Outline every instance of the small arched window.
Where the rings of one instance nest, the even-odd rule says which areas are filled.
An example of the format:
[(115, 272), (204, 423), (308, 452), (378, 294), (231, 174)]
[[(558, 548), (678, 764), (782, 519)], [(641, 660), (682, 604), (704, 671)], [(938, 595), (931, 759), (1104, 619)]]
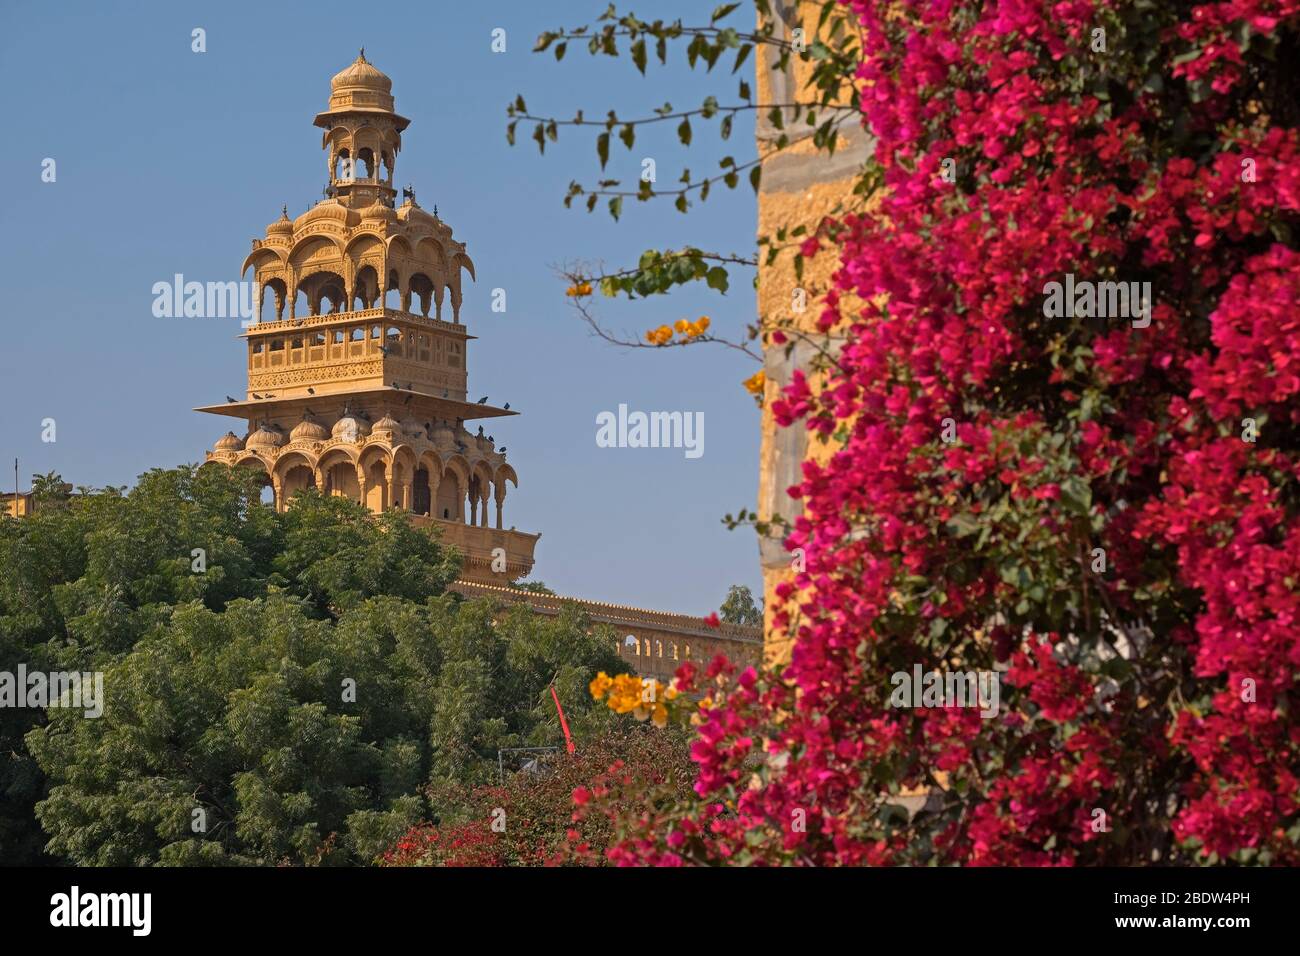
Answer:
[(333, 337), (334, 344), (342, 344), (344, 341), (344, 332), (341, 330), (336, 330), (334, 333), (334, 339)]
[(381, 337), (381, 326), (377, 325), (371, 326), (371, 338), (377, 339)]
[(270, 344), (270, 350), (284, 350), (284, 340), (280, 338), (274, 338)]
[(364, 328), (359, 327), (352, 330), (351, 335), (351, 340), (355, 342), (359, 342), (364, 340), (365, 334)]

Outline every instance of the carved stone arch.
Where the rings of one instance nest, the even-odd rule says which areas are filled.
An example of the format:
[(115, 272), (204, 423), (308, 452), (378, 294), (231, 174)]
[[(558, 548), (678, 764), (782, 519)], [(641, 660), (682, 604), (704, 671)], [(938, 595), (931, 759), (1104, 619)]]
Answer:
[(335, 445), (325, 449), (318, 458), (316, 471), (318, 483), (322, 492), (328, 495), (340, 495), (357, 503), (361, 500), (360, 486), (358, 478), (358, 452), (350, 445)]
[(506, 487), (506, 482), (513, 483), (517, 490), (519, 484), (517, 474), (511, 465), (503, 463), (497, 467), (494, 477), (494, 484), (502, 487)]
[[(428, 318), (430, 306), (433, 302), (436, 288), (434, 279), (423, 269), (417, 268), (408, 275), (404, 287), (404, 296), (408, 303), (412, 296), (418, 297), (420, 305), (420, 314)], [(405, 309), (410, 312), (409, 307)]]
[(278, 249), (264, 246), (250, 253), (244, 260), (240, 270), (240, 276), (244, 275), (251, 266), (255, 269), (255, 278), (259, 276), (266, 270), (273, 270), (277, 272), (286, 272), (289, 267), (287, 253)]
[(417, 467), (424, 467), (428, 469), (431, 479), (441, 479), (444, 472), (444, 465), (441, 457), (437, 452), (432, 449), (426, 449), (419, 456), (417, 462)]
[(370, 467), (377, 463), (382, 463), (386, 470), (390, 467), (393, 459), (391, 450), (380, 442), (375, 441), (367, 444), (361, 449), (357, 459), (357, 464), (362, 467)]
[(291, 468), (304, 466), (314, 471), (317, 466), (317, 459), (308, 451), (296, 448), (284, 451), (278, 456), (272, 467), (272, 476), (283, 478)]
[(260, 468), (266, 475), (268, 479), (272, 477), (272, 465), (255, 452), (251, 451), (243, 451), (232, 463), (234, 467), (249, 467)]
[(370, 176), (376, 175), (379, 169), (380, 155), (383, 149), (383, 136), (378, 128), (368, 125), (363, 125), (355, 130), (351, 135), (352, 153), (357, 162), (356, 172), (359, 179), (364, 170), (362, 163), (363, 153), (368, 152), (371, 159)]
[(465, 504), (468, 493), (470, 474), (469, 462), (461, 455), (455, 454), (447, 458), (444, 464), (438, 494), (435, 500), (435, 517), (458, 522), (465, 522)]
[(316, 263), (340, 263), (344, 257), (344, 248), (336, 238), (327, 235), (315, 234), (302, 238), (292, 246), (286, 257), (286, 263), (294, 269), (303, 270), (309, 268)]
[(391, 451), (390, 460), (391, 465), (399, 463), (413, 471), (417, 461), (418, 456), (415, 450), (410, 444), (404, 442), (393, 446)]
[(452, 259), (452, 267), (449, 272), (448, 282), (453, 313), (453, 322), (459, 323), (460, 307), (462, 303), (461, 280), (461, 270), (463, 269), (469, 272), (472, 280), (476, 281), (473, 264), (469, 257), (462, 252), (458, 252)]
[(276, 489), (277, 507), (281, 510), (286, 510), (293, 496), (309, 488), (318, 487), (318, 473), (314, 456), (302, 449), (293, 449), (279, 454), (272, 470), (272, 479)]
[(453, 255), (451, 260), (457, 271), (463, 269), (471, 274), (471, 280), (476, 282), (475, 268), (469, 256), (463, 252), (458, 252)]

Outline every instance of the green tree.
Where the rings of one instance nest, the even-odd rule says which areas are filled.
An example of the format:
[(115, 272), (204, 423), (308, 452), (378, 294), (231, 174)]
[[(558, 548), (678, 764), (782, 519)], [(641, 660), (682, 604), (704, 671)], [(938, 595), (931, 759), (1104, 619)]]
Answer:
[(257, 476), (241, 469), (207, 467), (151, 471), (128, 493), (113, 489), (79, 495), (60, 507), (0, 527), (0, 666), (103, 672), (104, 716), (87, 720), (81, 711), (1, 709), (0, 848), (6, 862), (38, 862), (43, 841), (48, 856), (82, 865), (341, 863), (370, 861), (400, 833), (430, 812), (425, 789), (434, 780), (460, 787), (490, 778), (498, 747), (562, 742), (548, 688), (553, 680), (578, 726), (586, 719), (590, 696), (578, 693), (598, 670), (619, 669), (612, 638), (572, 606), (554, 618), (463, 599), (446, 589), (460, 568), (457, 556), (394, 512), (376, 519), (352, 503), (307, 492), (281, 514), (260, 504)]
[(750, 626), (761, 626), (763, 622), (763, 609), (756, 605), (750, 588), (743, 585), (731, 585), (726, 597), (719, 610), (719, 615), (722, 622)]

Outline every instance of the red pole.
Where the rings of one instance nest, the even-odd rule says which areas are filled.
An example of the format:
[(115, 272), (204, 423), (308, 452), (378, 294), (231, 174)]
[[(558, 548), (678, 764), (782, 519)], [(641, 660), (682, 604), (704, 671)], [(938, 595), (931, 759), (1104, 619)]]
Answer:
[(553, 683), (550, 688), (557, 710), (566, 741), (567, 752), (572, 755), (575, 751), (575, 747), (571, 738), (570, 732)]

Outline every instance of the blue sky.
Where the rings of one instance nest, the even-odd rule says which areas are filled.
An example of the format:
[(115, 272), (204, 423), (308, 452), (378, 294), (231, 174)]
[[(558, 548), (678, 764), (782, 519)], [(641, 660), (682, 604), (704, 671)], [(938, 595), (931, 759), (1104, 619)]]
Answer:
[[(723, 346), (657, 351), (619, 349), (594, 338), (568, 307), (555, 266), (580, 259), (628, 266), (647, 248), (691, 244), (726, 252), (753, 252), (756, 222), (752, 190), (719, 191), (685, 217), (665, 203), (627, 205), (621, 222), (561, 205), (568, 182), (601, 179), (591, 136), (566, 132), (542, 157), (522, 127), (519, 146), (507, 146), (505, 107), (521, 92), (535, 113), (641, 116), (667, 101), (680, 108), (735, 94), (736, 79), (721, 65), (714, 77), (688, 70), (682, 48), (642, 78), (627, 59), (593, 58), (573, 46), (562, 63), (530, 49), (541, 30), (589, 22), (605, 8), (603, 1), (457, 3), (7, 2), (0, 44), (0, 92), (9, 126), (0, 166), (9, 194), (0, 207), (0, 246), (5, 304), (0, 319), (0, 488), (11, 491), (13, 458), (19, 457), (24, 489), (32, 473), (56, 470), (78, 485), (128, 484), (149, 467), (198, 461), (230, 422), (190, 410), (243, 392), (246, 368), (237, 319), (155, 319), (151, 286), (178, 273), (200, 281), (236, 280), (241, 261), (284, 202), (295, 216), (319, 199), (326, 165), (312, 117), (326, 106), (330, 77), (355, 59), (357, 48), (393, 79), (398, 112), (410, 118), (394, 182), (414, 184), (421, 206), (437, 208), (477, 264), (477, 284), (467, 285), (462, 318), (471, 333), (470, 390), (524, 413), (491, 428), (521, 476), (506, 503), (506, 524), (542, 533), (534, 575), (564, 594), (693, 613), (715, 609), (733, 582), (761, 591), (754, 535), (723, 528), (720, 517), (755, 502), (759, 412), (740, 384), (758, 365)], [(702, 289), (635, 303), (597, 303), (610, 327), (631, 333), (707, 313), (718, 332), (737, 334), (754, 318), (755, 302), (748, 275), (739, 275), (725, 298)], [(691, 150), (679, 146), (670, 124), (640, 137), (635, 151), (613, 150), (609, 176), (634, 182), (643, 156), (655, 158), (661, 185), (677, 177), (683, 164), (703, 173), (728, 153), (741, 162), (753, 156), (752, 124), (739, 121), (729, 143), (699, 126)], [(705, 454), (691, 461), (680, 450), (597, 448), (595, 416), (622, 403), (635, 410), (704, 412)], [(713, 5), (658, 0), (640, 14), (703, 21)], [(490, 289), (507, 291), (508, 312), (490, 312)], [(206, 30), (207, 53), (191, 52), (193, 28)], [(491, 31), (506, 29), (507, 52), (491, 52)], [(41, 182), (42, 160), (57, 161), (57, 182)], [(55, 443), (40, 441), (45, 417), (58, 423)]]

